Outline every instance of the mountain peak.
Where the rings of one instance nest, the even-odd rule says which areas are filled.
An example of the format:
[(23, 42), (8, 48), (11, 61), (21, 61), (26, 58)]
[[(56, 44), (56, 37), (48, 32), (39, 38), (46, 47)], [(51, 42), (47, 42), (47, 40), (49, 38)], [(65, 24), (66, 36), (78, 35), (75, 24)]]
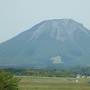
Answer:
[(58, 28), (59, 26), (59, 29), (62, 28), (65, 30), (70, 29), (68, 30), (72, 29), (71, 30), (79, 28), (85, 28), (82, 24), (72, 19), (66, 19), (68, 18), (64, 19), (52, 19), (43, 21), (40, 23), (40, 27), (46, 28), (45, 27)]
[(43, 23), (57, 23), (70, 24), (81, 24), (76, 21), (75, 20), (66, 18), (67, 19), (52, 19), (43, 21)]
[[(80, 30), (78, 31), (84, 30), (84, 29), (83, 25), (77, 22), (72, 19), (53, 19), (49, 20), (46, 20), (40, 23), (34, 27), (34, 31), (32, 35), (30, 36), (32, 36), (31, 39), (31, 40), (36, 39), (38, 39), (44, 32), (44, 34), (48, 32), (48, 35), (57, 39), (58, 40), (62, 39), (60, 38), (65, 38), (66, 36), (67, 35), (72, 38), (75, 31)], [(39, 27), (37, 28), (35, 30), (35, 27)]]

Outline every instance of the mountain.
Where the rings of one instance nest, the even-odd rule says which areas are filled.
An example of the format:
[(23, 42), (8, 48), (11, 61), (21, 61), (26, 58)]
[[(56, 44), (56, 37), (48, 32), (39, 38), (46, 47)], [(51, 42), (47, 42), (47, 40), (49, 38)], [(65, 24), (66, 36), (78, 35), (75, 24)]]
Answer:
[(65, 67), (82, 66), (90, 66), (90, 31), (87, 29), (81, 24), (71, 19), (54, 19), (52, 20), (47, 20), (40, 23), (25, 31), (13, 38), (1, 44), (0, 45), (0, 66), (8, 66), (12, 67), (16, 66), (31, 67), (45, 68), (46, 67), (53, 67), (51, 68), (58, 67), (56, 68)]

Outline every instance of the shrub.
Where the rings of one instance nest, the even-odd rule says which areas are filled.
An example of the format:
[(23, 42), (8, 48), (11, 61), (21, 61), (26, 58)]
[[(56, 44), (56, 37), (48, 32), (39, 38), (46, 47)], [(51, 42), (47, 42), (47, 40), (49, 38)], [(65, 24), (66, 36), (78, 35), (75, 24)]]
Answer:
[(0, 90), (18, 90), (18, 85), (19, 79), (17, 78), (12, 74), (3, 70), (0, 70)]

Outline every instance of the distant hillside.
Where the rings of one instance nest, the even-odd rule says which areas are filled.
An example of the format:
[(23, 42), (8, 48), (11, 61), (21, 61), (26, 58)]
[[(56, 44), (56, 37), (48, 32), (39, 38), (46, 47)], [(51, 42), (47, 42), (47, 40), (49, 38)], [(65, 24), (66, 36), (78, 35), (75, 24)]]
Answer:
[(9, 67), (26, 67), (43, 68), (60, 68), (64, 67), (64, 68), (76, 66), (90, 66), (90, 31), (87, 29), (81, 24), (73, 20), (69, 19), (56, 19), (54, 20), (47, 20), (40, 23), (34, 26), (30, 29), (24, 32), (9, 40), (5, 42), (0, 45), (0, 66)]

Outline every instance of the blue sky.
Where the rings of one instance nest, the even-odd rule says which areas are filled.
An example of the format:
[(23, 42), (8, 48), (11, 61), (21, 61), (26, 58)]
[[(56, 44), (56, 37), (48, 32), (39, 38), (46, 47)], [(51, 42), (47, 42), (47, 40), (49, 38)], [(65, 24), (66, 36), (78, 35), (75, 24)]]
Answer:
[(90, 0), (0, 0), (0, 42), (6, 41), (7, 40), (22, 32), (23, 31), (24, 31), (29, 28), (30, 28), (34, 25), (40, 22), (41, 21), (48, 19), (58, 19), (67, 18), (71, 18), (83, 24), (85, 24), (83, 25), (89, 29), (90, 29)]

